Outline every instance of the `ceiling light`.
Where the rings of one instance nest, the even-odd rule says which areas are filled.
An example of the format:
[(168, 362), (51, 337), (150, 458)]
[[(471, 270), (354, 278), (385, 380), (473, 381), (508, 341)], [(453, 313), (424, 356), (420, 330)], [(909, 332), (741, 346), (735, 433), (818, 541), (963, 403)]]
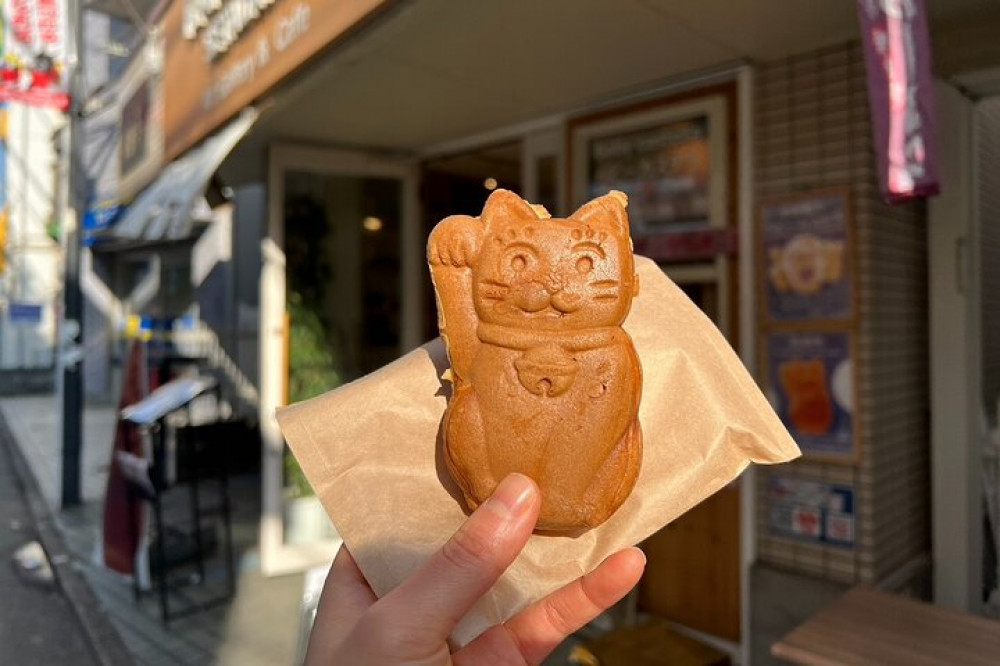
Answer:
[(370, 232), (377, 232), (381, 230), (383, 226), (383, 222), (379, 217), (369, 216), (363, 219), (362, 224), (364, 229)]
[(484, 187), (488, 190), (492, 191), (496, 189), (498, 185), (498, 181), (492, 177), (487, 177), (483, 182)]

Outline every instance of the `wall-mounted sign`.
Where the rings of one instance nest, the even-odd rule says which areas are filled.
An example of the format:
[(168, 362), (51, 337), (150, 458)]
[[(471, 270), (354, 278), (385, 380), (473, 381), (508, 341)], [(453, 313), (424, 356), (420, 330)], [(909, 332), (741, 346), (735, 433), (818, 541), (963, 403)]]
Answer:
[(42, 323), (42, 305), (28, 303), (10, 302), (7, 308), (7, 316), (10, 323), (15, 324), (36, 325)]
[(814, 482), (783, 475), (773, 474), (769, 478), (768, 491), (769, 530), (771, 535), (817, 543), (851, 548), (855, 545), (856, 531), (855, 490), (849, 486)]
[(852, 334), (846, 331), (796, 331), (792, 332), (771, 332), (766, 335), (766, 393), (780, 418), (800, 447), (804, 456), (839, 462), (855, 462), (858, 456), (855, 405), (855, 389), (852, 366)]
[(771, 322), (790, 322), (845, 321), (853, 318), (852, 226), (848, 194), (845, 190), (817, 192), (765, 202), (759, 208), (759, 237), (762, 248), (761, 265), (765, 316)]
[(588, 145), (589, 181), (588, 199), (598, 197), (612, 190), (620, 190), (629, 195), (629, 213), (637, 232), (683, 227), (709, 226), (709, 191), (710, 179), (709, 118), (703, 115), (692, 119), (682, 120), (627, 133), (593, 139)]
[(646, 109), (572, 120), (569, 127), (572, 156), (572, 203), (577, 205), (615, 189), (628, 194), (631, 231), (635, 240), (647, 235), (685, 231), (704, 230), (727, 226), (728, 148), (727, 137), (728, 109), (725, 95), (713, 94)]
[(259, 97), (303, 63), (391, 0), (357, 0), (350, 2), (335, 0), (189, 0), (172, 3), (163, 20), (166, 59), (164, 72), (165, 100), (165, 151), (167, 159), (172, 159), (202, 139)]

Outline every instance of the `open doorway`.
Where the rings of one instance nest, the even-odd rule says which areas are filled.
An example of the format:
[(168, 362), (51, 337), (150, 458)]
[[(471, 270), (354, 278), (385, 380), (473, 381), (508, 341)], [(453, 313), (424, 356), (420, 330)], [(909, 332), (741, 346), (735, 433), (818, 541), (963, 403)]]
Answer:
[[(436, 224), (445, 217), (456, 214), (478, 216), (491, 192), (501, 187), (522, 194), (522, 145), (520, 141), (514, 141), (429, 159), (421, 165), (421, 186), (425, 239)], [(425, 297), (425, 338), (430, 339), (437, 336), (437, 317), (433, 290), (428, 282)]]

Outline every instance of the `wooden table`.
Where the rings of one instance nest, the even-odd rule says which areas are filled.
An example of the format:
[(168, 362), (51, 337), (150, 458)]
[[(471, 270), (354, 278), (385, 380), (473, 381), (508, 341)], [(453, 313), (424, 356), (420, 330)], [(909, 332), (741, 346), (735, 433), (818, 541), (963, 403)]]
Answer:
[(776, 657), (807, 666), (833, 666), (866, 664), (920, 666), (936, 665), (993, 666), (1000, 664), (1000, 622), (966, 614), (906, 598), (860, 587), (853, 589), (801, 625), (772, 646), (771, 651)]

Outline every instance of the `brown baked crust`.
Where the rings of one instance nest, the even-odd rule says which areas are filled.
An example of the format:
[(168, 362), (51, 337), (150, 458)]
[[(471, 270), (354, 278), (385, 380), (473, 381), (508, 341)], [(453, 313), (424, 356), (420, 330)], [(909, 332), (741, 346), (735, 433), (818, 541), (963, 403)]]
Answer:
[(480, 217), (452, 216), (437, 224), (428, 241), (428, 258), (438, 306), (439, 326), (451, 363), (452, 394), (444, 418), (444, 460), (471, 510), (484, 501), (507, 474), (518, 471), (532, 477), (542, 490), (542, 504), (537, 531), (564, 533), (594, 527), (604, 522), (623, 503), (635, 485), (642, 459), (642, 435), (638, 420), (642, 372), (632, 341), (621, 327), (638, 287), (628, 230), (625, 196), (617, 191), (591, 201), (567, 219), (554, 219), (509, 191), (498, 190), (491, 195)]

